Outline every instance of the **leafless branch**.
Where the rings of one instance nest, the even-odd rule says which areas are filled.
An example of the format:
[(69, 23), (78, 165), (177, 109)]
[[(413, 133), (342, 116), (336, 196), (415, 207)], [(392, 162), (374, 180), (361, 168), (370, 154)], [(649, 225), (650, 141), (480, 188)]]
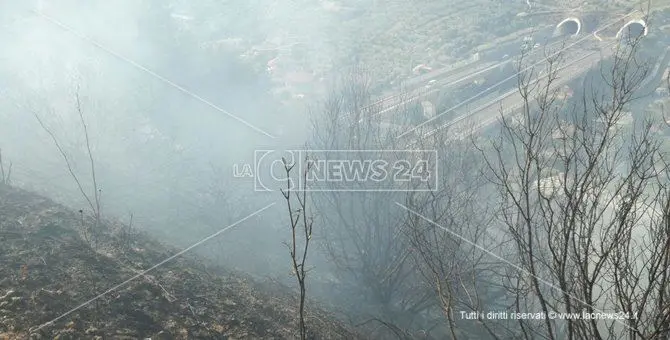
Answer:
[[(306, 263), (310, 242), (312, 238), (313, 222), (313, 218), (308, 214), (307, 205), (307, 176), (312, 166), (312, 162), (306, 157), (306, 165), (301, 175), (303, 179), (298, 183), (302, 187), (293, 188), (291, 181), (291, 173), (296, 163), (289, 164), (285, 158), (282, 159), (287, 180), (287, 189), (280, 189), (287, 204), (288, 214), (290, 220), (291, 238), (291, 242), (288, 246), (291, 259), (293, 275), (295, 276), (299, 286), (300, 295), (299, 300), (299, 324), (300, 340), (306, 339), (307, 333), (305, 322), (306, 277), (307, 275)], [(298, 205), (298, 209), (294, 210), (292, 206), (292, 192), (296, 192), (296, 198)], [(299, 229), (302, 229), (302, 248), (299, 253), (298, 237)]]
[(77, 185), (78, 189), (88, 204), (94, 216), (94, 225), (90, 231), (94, 239), (90, 240), (96, 242), (97, 235), (101, 220), (101, 212), (100, 197), (101, 191), (98, 186), (96, 177), (95, 164), (93, 157), (93, 153), (90, 144), (88, 129), (83, 116), (83, 111), (81, 107), (79, 95), (77, 90), (76, 97), (76, 107), (85, 136), (87, 151), (91, 169), (91, 177), (93, 188), (93, 199), (86, 193), (80, 180), (73, 168), (71, 161), (53, 131), (49, 129), (36, 112), (32, 112), (40, 125), (49, 135), (64, 161), (70, 175)]

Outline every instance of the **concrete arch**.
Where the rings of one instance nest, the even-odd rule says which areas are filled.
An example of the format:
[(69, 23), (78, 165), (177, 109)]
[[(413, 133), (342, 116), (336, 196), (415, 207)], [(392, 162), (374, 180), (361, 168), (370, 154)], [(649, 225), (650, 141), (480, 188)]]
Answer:
[(566, 29), (564, 26), (572, 24), (576, 24), (576, 31), (570, 35), (575, 36), (576, 36), (581, 32), (582, 24), (581, 20), (577, 17), (568, 17), (560, 22), (556, 27), (556, 34), (560, 34), (562, 33), (562, 29)]
[(621, 36), (626, 28), (627, 28), (632, 25), (640, 25), (644, 28), (642, 33), (645, 37), (648, 33), (648, 27), (646, 23), (643, 19), (638, 19), (636, 20), (632, 20), (628, 22), (617, 32), (616, 37), (617, 39), (621, 38)]

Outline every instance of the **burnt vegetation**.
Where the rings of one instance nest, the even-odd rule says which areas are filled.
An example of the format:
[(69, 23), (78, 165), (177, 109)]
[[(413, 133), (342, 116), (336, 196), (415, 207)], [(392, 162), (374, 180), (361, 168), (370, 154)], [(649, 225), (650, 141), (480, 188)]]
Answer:
[[(241, 189), (223, 178), (227, 170), (203, 153), (211, 174), (202, 180), (195, 169), (203, 159), (188, 159), (178, 176), (159, 178), (159, 186), (173, 180), (184, 184), (160, 188), (160, 197), (173, 204), (165, 220), (186, 215), (179, 238), (200, 227), (214, 232), (184, 247), (167, 246), (143, 229), (142, 207), (134, 207), (122, 220), (106, 210), (116, 198), (103, 195), (103, 188), (111, 188), (103, 152), (109, 145), (96, 141), (99, 118), (76, 89), (71, 117), (75, 117), (73, 129), (58, 129), (54, 111), (29, 110), (48, 145), (79, 201), (67, 207), (26, 189), (25, 182), (16, 182), (15, 166), (0, 149), (0, 339), (404, 339), (669, 339), (670, 330), (670, 191), (669, 116), (662, 103), (649, 105), (649, 88), (670, 87), (670, 74), (657, 85), (659, 69), (645, 59), (645, 35), (634, 31), (607, 47), (608, 60), (599, 62), (597, 70), (578, 80), (579, 88), (568, 96), (561, 76), (572, 77), (564, 49), (539, 56), (524, 49), (513, 65), (520, 106), (499, 108), (494, 132), (477, 121), (450, 126), (434, 124), (420, 106), (401, 95), (390, 108), (373, 100), (379, 91), (376, 71), (359, 65), (343, 71), (325, 98), (310, 106), (299, 122), (310, 129), (301, 159), (281, 159), (280, 189), (257, 201), (271, 203), (253, 214), (237, 218), (253, 200), (246, 201)], [(324, 160), (402, 165), (403, 180), (313, 180)], [(219, 236), (243, 223), (257, 228), (240, 239), (224, 240)], [(260, 262), (276, 272), (252, 276), (251, 264)], [(284, 207), (268, 220), (255, 216), (277, 203)], [(283, 245), (281, 256), (272, 259), (270, 245)], [(184, 152), (170, 140), (168, 153)], [(211, 246), (207, 252), (195, 252), (204, 244)], [(67, 142), (69, 132), (79, 140)]]

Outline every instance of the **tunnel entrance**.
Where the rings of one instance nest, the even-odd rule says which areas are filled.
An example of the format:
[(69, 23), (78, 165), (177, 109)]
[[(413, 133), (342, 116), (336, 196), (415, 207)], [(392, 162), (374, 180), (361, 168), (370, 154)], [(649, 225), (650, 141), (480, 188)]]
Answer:
[(577, 18), (567, 18), (561, 22), (556, 26), (555, 35), (560, 36), (575, 36), (579, 34), (581, 30), (581, 21)]
[(616, 36), (618, 38), (623, 42), (628, 41), (634, 41), (643, 36), (646, 36), (648, 29), (645, 22), (641, 20), (636, 20), (627, 23), (620, 29)]

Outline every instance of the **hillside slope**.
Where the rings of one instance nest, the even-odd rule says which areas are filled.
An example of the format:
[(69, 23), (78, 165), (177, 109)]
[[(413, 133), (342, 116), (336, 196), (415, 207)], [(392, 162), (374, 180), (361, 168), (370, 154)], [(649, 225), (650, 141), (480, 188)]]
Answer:
[[(183, 255), (143, 273), (178, 252), (138, 233), (129, 234), (126, 227), (112, 222), (105, 223), (97, 245), (87, 241), (82, 226), (91, 225), (91, 221), (78, 212), (73, 212), (43, 197), (0, 184), (0, 339), (280, 339), (296, 337), (296, 304), (292, 293), (254, 282), (243, 275), (207, 265), (205, 260)], [(359, 337), (326, 313), (315, 308), (306, 316), (311, 337), (319, 339), (351, 339)]]

